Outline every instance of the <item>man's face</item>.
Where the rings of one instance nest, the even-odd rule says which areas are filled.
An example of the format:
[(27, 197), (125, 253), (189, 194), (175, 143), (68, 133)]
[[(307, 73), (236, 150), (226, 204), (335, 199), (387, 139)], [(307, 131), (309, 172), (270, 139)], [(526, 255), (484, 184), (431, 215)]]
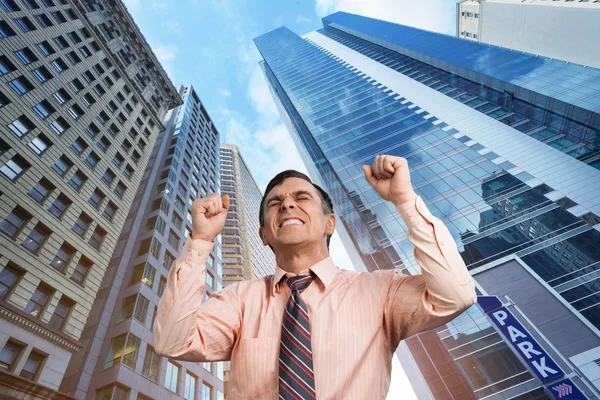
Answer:
[(312, 184), (303, 179), (294, 177), (285, 179), (280, 185), (274, 187), (267, 195), (264, 207), (264, 226), (260, 228), (260, 234), (264, 245), (269, 244), (275, 249), (287, 246), (305, 245), (313, 243), (317, 245), (324, 243), (326, 235), (333, 233), (335, 226), (335, 218), (332, 214), (326, 215), (323, 211), (322, 201), (316, 189)]

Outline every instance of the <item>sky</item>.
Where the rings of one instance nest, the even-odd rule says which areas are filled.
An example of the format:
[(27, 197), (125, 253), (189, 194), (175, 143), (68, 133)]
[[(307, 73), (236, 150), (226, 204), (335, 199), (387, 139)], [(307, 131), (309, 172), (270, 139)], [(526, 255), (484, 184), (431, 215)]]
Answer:
[[(322, 28), (321, 18), (337, 11), (344, 11), (443, 33), (455, 35), (456, 13), (456, 0), (123, 0), (159, 60), (175, 85), (192, 84), (220, 133), (222, 142), (237, 145), (261, 189), (265, 188), (269, 180), (279, 172), (286, 169), (306, 170), (279, 115), (258, 64), (262, 58), (251, 39), (283, 25), (300, 35)], [(415, 397), (399, 364), (395, 358), (388, 399), (410, 399)], [(334, 234), (331, 243), (331, 256), (340, 268), (354, 269), (338, 236)]]

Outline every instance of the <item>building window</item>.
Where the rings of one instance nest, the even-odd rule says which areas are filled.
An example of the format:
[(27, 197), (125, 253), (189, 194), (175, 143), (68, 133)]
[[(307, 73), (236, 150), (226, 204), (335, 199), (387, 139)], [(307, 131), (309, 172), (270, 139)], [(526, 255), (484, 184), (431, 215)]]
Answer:
[(180, 368), (180, 367), (169, 360), (167, 362), (167, 368), (165, 380), (165, 387), (173, 392), (177, 392), (177, 386)]
[(61, 193), (55, 200), (51, 205), (48, 210), (51, 213), (55, 216), (60, 219), (65, 212), (68, 207), (73, 202), (67, 197)]
[(163, 266), (166, 270), (170, 270), (174, 261), (175, 261), (175, 257), (168, 251), (165, 251), (165, 253), (163, 261)]
[(63, 134), (66, 130), (70, 128), (70, 126), (63, 117), (58, 117), (55, 121), (50, 124), (50, 126), (54, 131), (59, 136)]
[(93, 208), (99, 209), (100, 205), (103, 203), (105, 196), (103, 192), (98, 189), (95, 189), (91, 196), (89, 200), (87, 201), (95, 207)]
[(195, 400), (195, 394), (197, 378), (189, 373), (190, 372), (186, 372), (185, 380), (184, 393), (183, 395), (185, 400)]
[(47, 15), (43, 14), (39, 14), (35, 16), (35, 17), (39, 24), (42, 28), (45, 28), (53, 26), (53, 24), (52, 22)]
[(54, 329), (60, 331), (64, 330), (69, 314), (75, 303), (63, 295), (57, 305), (51, 318), (49, 322), (49, 326)]
[(12, 263), (8, 262), (10, 263), (0, 271), (0, 300), (7, 300), (18, 281), (23, 274), (22, 270), (16, 267)]
[(91, 124), (85, 129), (87, 134), (91, 137), (94, 138), (100, 133), (100, 129), (93, 123), (89, 123)]
[(54, 93), (53, 92), (53, 96), (58, 103), (62, 105), (63, 104), (71, 100), (72, 99), (70, 95), (64, 89), (60, 89)]
[(84, 115), (84, 112), (82, 108), (77, 104), (73, 104), (72, 106), (67, 109), (69, 110), (67, 110), (69, 114), (74, 120), (78, 120), (80, 117)]
[(8, 84), (18, 95), (22, 95), (28, 92), (29, 91), (34, 89), (34, 86), (24, 77), (22, 76), (8, 82)]
[(14, 0), (0, 0), (0, 4), (5, 10), (5, 11), (10, 13), (11, 12), (20, 11), (20, 9), (17, 5)]
[(214, 285), (213, 279), (214, 279), (212, 274), (210, 272), (206, 271), (206, 284), (211, 288), (213, 288), (213, 283)]
[(130, 281), (130, 286), (141, 282), (150, 288), (152, 288), (156, 272), (155, 268), (153, 268), (151, 264), (146, 262), (141, 264), (136, 265), (133, 269)]
[(120, 181), (116, 186), (114, 190), (114, 191), (117, 195), (119, 198), (123, 198), (125, 192), (127, 188), (124, 183)]
[(87, 143), (80, 137), (79, 137), (71, 144), (71, 148), (77, 155), (81, 155), (88, 147)]
[(47, 136), (42, 134), (31, 140), (28, 145), (31, 150), (40, 157), (51, 145), (52, 147), (52, 142), (46, 137)]
[(42, 178), (39, 182), (35, 184), (29, 192), (29, 195), (39, 203), (42, 204), (47, 198), (56, 188), (52, 183), (45, 178)]
[(22, 115), (11, 122), (8, 126), (15, 135), (20, 138), (24, 136), (29, 132), (35, 128), (35, 126), (26, 116)]
[[(202, 400), (211, 400), (212, 398), (212, 387), (207, 384), (203, 382), (202, 385)], [(210, 371), (210, 368), (206, 369)]]
[(98, 400), (126, 400), (129, 396), (129, 390), (118, 386), (111, 386), (97, 391), (95, 399)]
[(40, 223), (38, 223), (32, 230), (24, 241), (22, 245), (32, 253), (37, 253), (44, 243), (50, 234), (52, 233), (49, 228)]
[(103, 135), (97, 143), (97, 147), (102, 151), (106, 153), (109, 148), (111, 144), (110, 140), (104, 136)]
[(0, 76), (2, 76), (6, 74), (15, 70), (16, 70), (16, 68), (12, 62), (5, 56), (0, 56)]
[(21, 377), (26, 379), (30, 381), (37, 381), (40, 372), (44, 364), (47, 355), (40, 352), (34, 350), (30, 354), (25, 363), (19, 375)]
[(154, 324), (156, 319), (157, 311), (157, 306), (155, 306), (153, 312), (150, 328), (151, 333), (153, 330)]
[(69, 45), (64, 38), (65, 37), (59, 36), (55, 38), (54, 37), (54, 42), (57, 44), (60, 49), (64, 49), (68, 47)]
[(52, 14), (57, 23), (63, 23), (67, 22), (67, 20), (63, 14), (59, 11), (54, 11), (56, 12), (52, 12)]
[(27, 223), (31, 219), (31, 215), (21, 207), (17, 206), (6, 217), (0, 224), (0, 230), (5, 234), (15, 240), (22, 229)]
[(179, 245), (179, 242), (180, 238), (176, 235), (174, 231), (170, 230), (169, 232), (168, 243), (175, 249), (177, 249)]
[(0, 39), (3, 39), (8, 37), (13, 36), (16, 34), (14, 30), (4, 21), (0, 20)]
[(69, 84), (71, 88), (72, 88), (74, 92), (79, 92), (85, 88), (84, 86), (79, 79), (75, 78)]
[(82, 285), (86, 278), (93, 265), (91, 261), (84, 257), (81, 258), (74, 271), (70, 279), (79, 284)]
[(100, 157), (93, 151), (89, 153), (89, 154), (84, 161), (89, 168), (94, 169), (100, 160)]
[(64, 177), (73, 165), (74, 165), (72, 161), (68, 159), (65, 155), (63, 155), (53, 164), (52, 168), (59, 176)]
[(49, 80), (53, 77), (46, 67), (42, 66), (38, 68), (33, 70), (32, 73), (35, 75), (39, 82), (44, 83)]
[(92, 219), (84, 213), (81, 213), (77, 220), (75, 222), (72, 228), (72, 230), (76, 233), (81, 237), (84, 237), (87, 230), (92, 221)]
[(159, 370), (160, 356), (156, 353), (152, 347), (148, 345), (146, 348), (146, 350), (142, 372), (142, 375), (150, 379), (155, 382), (159, 381), (158, 380), (158, 374)]
[(79, 169), (71, 178), (69, 181), (70, 186), (78, 192), (79, 192), (84, 185), (88, 178), (85, 174), (83, 174)]
[(50, 266), (60, 272), (64, 272), (66, 268), (76, 251), (74, 247), (65, 242), (64, 241), (62, 245), (58, 250), (55, 256), (50, 264)]
[(99, 226), (98, 225), (92, 234), (89, 240), (89, 244), (93, 247), (98, 250), (100, 250), (103, 241), (107, 233), (104, 229)]
[(5, 345), (0, 353), (0, 370), (11, 372), (13, 371), (25, 347), (23, 344), (18, 343), (11, 339), (9, 339)]
[(123, 364), (135, 370), (135, 366), (141, 340), (130, 332), (129, 334), (120, 335), (112, 339), (104, 366), (105, 369), (115, 365)]
[(161, 276), (159, 282), (157, 293), (159, 297), (162, 297), (163, 294), (167, 284), (167, 279), (163, 276)]
[(48, 116), (54, 112), (55, 112), (55, 110), (47, 100), (43, 100), (43, 101), (34, 106), (33, 109), (40, 118), (40, 119), (45, 120)]
[(146, 319), (149, 305), (149, 300), (142, 295), (138, 294), (127, 297), (123, 301), (121, 311), (118, 317), (116, 322), (118, 323), (133, 317), (134, 319), (138, 321), (142, 324), (145, 324)]
[(40, 52), (43, 56), (48, 56), (55, 53), (55, 51), (48, 41), (44, 41), (36, 44), (37, 47)]
[(42, 318), (44, 312), (46, 307), (52, 296), (53, 292), (51, 289), (40, 284), (36, 289), (32, 295), (24, 310), (25, 313), (29, 314), (35, 318)]
[(17, 24), (22, 31), (26, 33), (27, 32), (33, 31), (37, 29), (33, 23), (27, 17), (23, 17), (21, 18), (15, 19), (16, 24)]

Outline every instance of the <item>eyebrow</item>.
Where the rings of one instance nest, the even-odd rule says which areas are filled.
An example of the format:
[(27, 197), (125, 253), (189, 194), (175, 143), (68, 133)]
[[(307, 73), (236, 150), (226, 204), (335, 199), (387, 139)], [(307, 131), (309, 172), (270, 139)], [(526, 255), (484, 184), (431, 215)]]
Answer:
[[(302, 195), (306, 195), (310, 197), (312, 199), (313, 197), (311, 193), (307, 191), (303, 190), (299, 190), (292, 193), (293, 198), (294, 197), (298, 197)], [(275, 195), (268, 199), (266, 203), (267, 205), (273, 201), (282, 201), (283, 197), (280, 195)]]

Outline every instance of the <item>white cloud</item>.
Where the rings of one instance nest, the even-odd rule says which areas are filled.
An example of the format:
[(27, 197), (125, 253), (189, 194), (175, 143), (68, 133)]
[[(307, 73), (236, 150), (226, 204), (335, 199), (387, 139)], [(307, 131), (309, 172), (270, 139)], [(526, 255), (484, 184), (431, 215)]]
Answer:
[(315, 0), (316, 12), (320, 17), (328, 15), (337, 11), (344, 11), (350, 13), (357, 14), (424, 29), (449, 34), (454, 34), (454, 18), (452, 17), (456, 11), (456, 2), (447, 0), (372, 0), (368, 1), (360, 0)]
[(183, 30), (181, 25), (178, 20), (170, 19), (165, 19), (163, 23), (166, 29), (174, 34), (179, 36), (183, 35)]
[(299, 14), (296, 19), (296, 22), (299, 23), (311, 23), (312, 21), (312, 19), (308, 18), (303, 15)]
[(174, 73), (173, 66), (178, 54), (179, 50), (176, 45), (167, 45), (160, 43), (151, 46), (153, 51), (172, 81), (174, 77)]
[(160, 11), (165, 11), (169, 9), (169, 5), (167, 1), (161, 0), (152, 0), (150, 1), (152, 9)]
[(130, 13), (138, 9), (138, 8), (140, 4), (140, 0), (123, 0), (123, 2), (127, 8)]
[(227, 89), (225, 88), (221, 88), (220, 87), (219, 92), (221, 95), (221, 96), (226, 98), (231, 96), (231, 92)]

